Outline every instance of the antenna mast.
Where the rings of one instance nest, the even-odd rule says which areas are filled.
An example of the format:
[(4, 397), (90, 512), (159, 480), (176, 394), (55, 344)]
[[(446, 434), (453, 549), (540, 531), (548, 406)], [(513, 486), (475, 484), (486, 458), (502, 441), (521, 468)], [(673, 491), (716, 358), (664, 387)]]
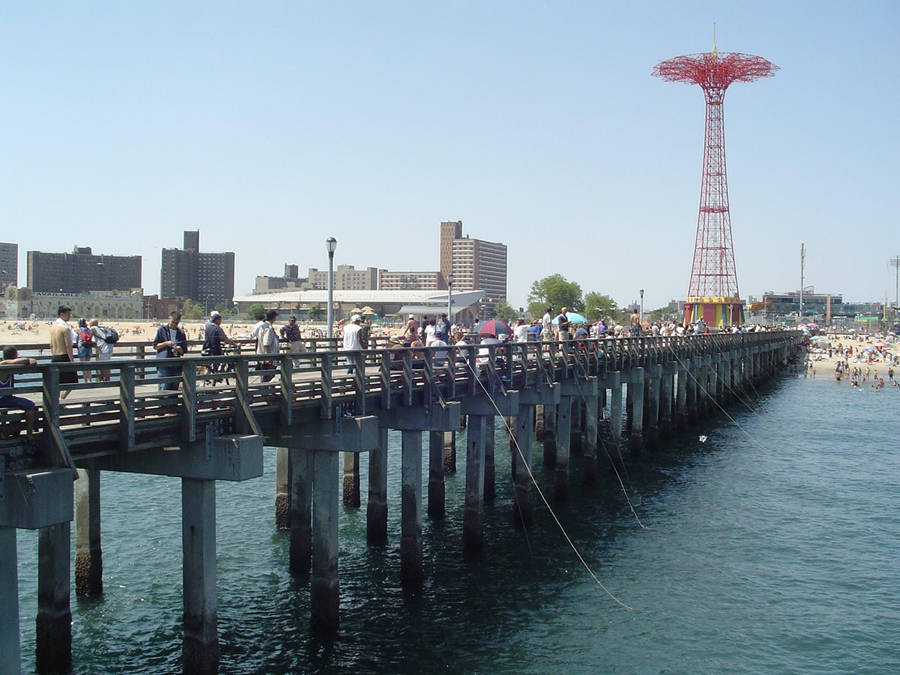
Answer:
[(803, 297), (804, 283), (805, 261), (805, 244), (801, 242), (800, 265), (800, 295), (799, 322), (802, 322), (803, 310)]

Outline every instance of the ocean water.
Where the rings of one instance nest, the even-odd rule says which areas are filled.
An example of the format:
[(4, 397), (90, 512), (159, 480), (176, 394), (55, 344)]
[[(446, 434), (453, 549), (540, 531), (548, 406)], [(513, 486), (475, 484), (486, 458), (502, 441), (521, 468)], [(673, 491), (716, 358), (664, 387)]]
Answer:
[[(399, 575), (399, 436), (392, 435), (389, 462), (389, 545), (371, 548), (365, 544), (365, 509), (340, 511), (341, 634), (325, 643), (309, 634), (309, 587), (289, 575), (287, 536), (274, 530), (274, 450), (267, 450), (265, 476), (245, 483), (217, 485), (218, 619), (223, 673), (335, 672), (547, 672), (696, 673), (701, 672), (900, 673), (900, 445), (898, 441), (899, 388), (856, 391), (823, 377), (818, 380), (784, 379), (731, 406), (728, 417), (710, 419), (638, 456), (626, 458), (625, 489), (642, 525), (635, 518), (616, 478), (602, 473), (598, 486), (587, 490), (580, 485), (580, 456), (573, 457), (570, 503), (552, 506), (585, 559), (611, 593), (633, 610), (620, 607), (585, 572), (543, 505), (535, 503), (535, 524), (525, 535), (514, 527), (506, 439), (497, 432), (497, 500), (485, 509), (486, 551), (476, 559), (465, 559), (460, 549), (465, 445), (459, 442), (458, 473), (447, 478), (447, 519), (423, 522), (425, 582), (421, 592), (404, 592)], [(102, 512), (105, 595), (102, 600), (79, 600), (72, 593), (74, 669), (80, 673), (152, 673), (181, 671), (181, 565), (180, 482), (176, 479), (103, 473)], [(23, 662), (26, 672), (33, 671), (37, 534), (20, 531), (18, 540)], [(536, 477), (549, 490), (553, 477), (542, 467), (535, 447)], [(365, 502), (366, 459), (363, 455), (363, 506)]]

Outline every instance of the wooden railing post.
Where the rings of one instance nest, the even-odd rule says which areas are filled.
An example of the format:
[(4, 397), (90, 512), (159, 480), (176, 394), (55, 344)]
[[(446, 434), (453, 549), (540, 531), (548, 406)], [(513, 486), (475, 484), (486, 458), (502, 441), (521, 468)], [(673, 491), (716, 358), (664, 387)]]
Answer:
[(292, 422), (292, 407), (294, 395), (293, 377), (293, 360), (290, 355), (282, 355), (280, 359), (281, 364), (280, 373), (280, 386), (281, 390), (280, 409), (280, 419), (282, 425), (290, 425)]
[(135, 444), (135, 366), (131, 364), (125, 364), (120, 367), (119, 393), (120, 409), (119, 420), (120, 442), (120, 450), (124, 452), (132, 450)]
[(183, 442), (188, 443), (196, 440), (196, 406), (197, 402), (196, 387), (196, 367), (190, 363), (185, 363), (182, 369), (182, 389), (181, 393), (182, 405), (182, 411), (181, 418), (182, 422), (181, 437)]

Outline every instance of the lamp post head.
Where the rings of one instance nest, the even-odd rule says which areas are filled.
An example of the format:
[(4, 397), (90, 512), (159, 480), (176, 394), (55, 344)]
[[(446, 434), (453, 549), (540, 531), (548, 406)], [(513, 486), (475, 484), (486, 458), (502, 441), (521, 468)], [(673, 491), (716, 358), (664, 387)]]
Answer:
[(640, 296), (643, 297), (644, 293), (644, 289), (640, 289)]
[(333, 255), (336, 249), (337, 244), (337, 240), (333, 237), (329, 237), (326, 241), (326, 245), (328, 254)]

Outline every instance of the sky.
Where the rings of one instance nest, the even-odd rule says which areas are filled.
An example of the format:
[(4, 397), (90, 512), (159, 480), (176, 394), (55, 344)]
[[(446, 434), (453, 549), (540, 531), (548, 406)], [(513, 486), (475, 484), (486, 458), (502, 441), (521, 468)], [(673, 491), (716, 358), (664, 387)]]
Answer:
[(183, 229), (200, 229), (202, 251), (236, 251), (235, 294), (249, 294), (256, 275), (281, 275), (284, 263), (327, 268), (326, 237), (337, 237), (336, 263), (404, 270), (437, 270), (441, 220), (462, 220), (466, 235), (508, 244), (510, 305), (524, 306), (531, 282), (554, 272), (626, 305), (645, 288), (645, 308), (655, 308), (686, 294), (696, 229), (705, 107), (700, 89), (652, 78), (653, 65), (676, 55), (710, 51), (715, 21), (719, 50), (761, 55), (781, 67), (774, 78), (731, 85), (725, 100), (725, 128), (733, 237), (741, 296), (800, 288), (800, 243), (807, 248), (805, 283), (853, 302), (895, 297), (895, 275), (887, 260), (900, 253), (898, 207), (900, 3), (894, 2), (407, 2), (220, 2), (5, 2), (0, 12), (2, 95), (0, 99), (0, 239), (19, 243), (19, 284), (26, 284), (26, 250), (71, 251), (74, 246), (92, 246), (95, 253), (142, 255), (145, 293), (159, 292), (160, 248), (181, 246)]

